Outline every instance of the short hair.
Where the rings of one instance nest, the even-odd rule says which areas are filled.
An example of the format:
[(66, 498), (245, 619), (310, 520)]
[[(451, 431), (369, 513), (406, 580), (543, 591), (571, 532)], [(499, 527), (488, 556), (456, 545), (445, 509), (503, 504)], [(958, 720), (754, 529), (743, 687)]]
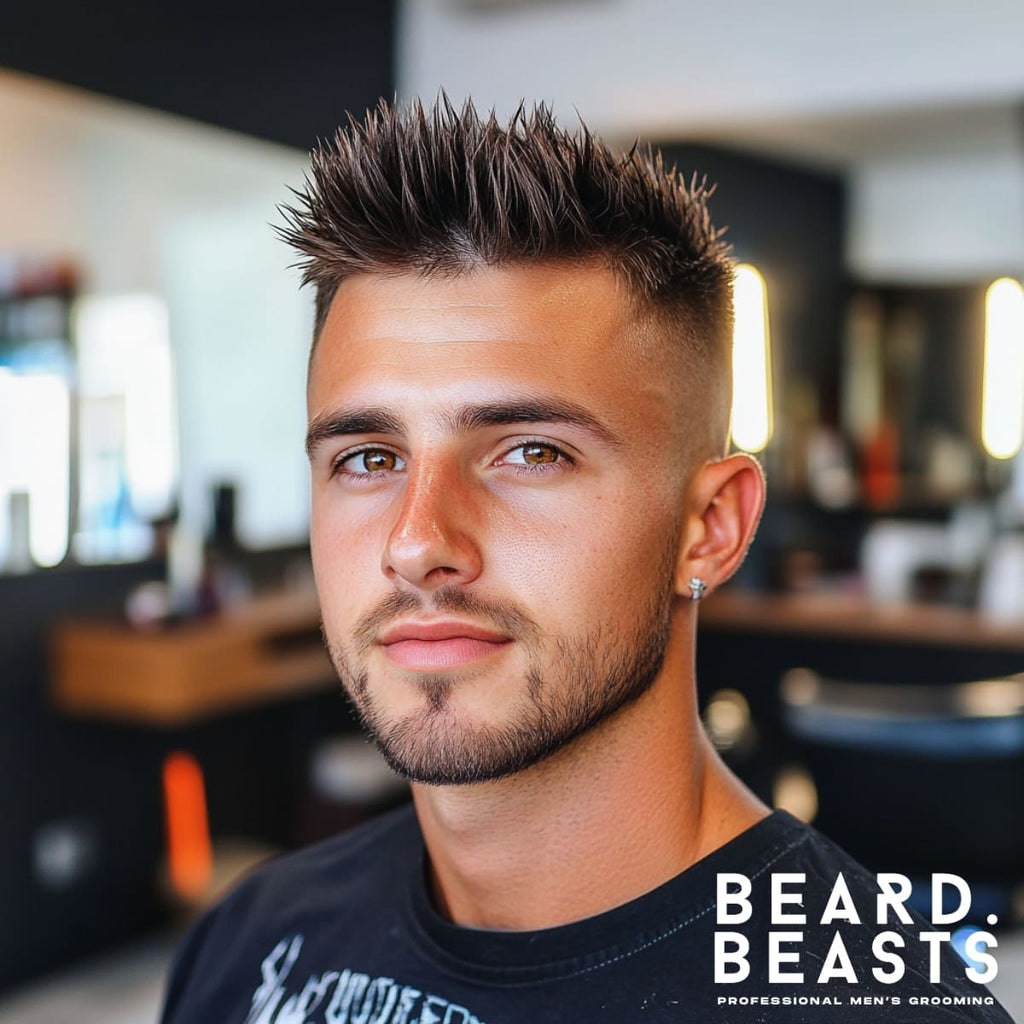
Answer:
[(484, 119), (469, 100), (458, 110), (443, 93), (428, 111), (417, 100), (404, 109), (383, 101), (361, 121), (351, 116), (330, 142), (318, 145), (296, 204), (281, 207), (286, 223), (278, 233), (299, 252), (304, 284), (316, 286), (315, 346), (340, 283), (354, 274), (412, 271), (427, 275), (457, 275), (481, 266), (503, 267), (542, 262), (601, 263), (622, 279), (639, 310), (665, 316), (684, 347), (708, 372), (706, 383), (722, 381), (727, 416), (732, 325), (732, 265), (722, 229), (713, 227), (707, 203), (715, 188), (694, 176), (688, 184), (675, 166), (666, 167), (661, 155), (637, 144), (618, 155), (583, 124), (575, 133), (560, 128), (547, 105), (519, 106), (506, 125), (500, 124), (493, 111)]

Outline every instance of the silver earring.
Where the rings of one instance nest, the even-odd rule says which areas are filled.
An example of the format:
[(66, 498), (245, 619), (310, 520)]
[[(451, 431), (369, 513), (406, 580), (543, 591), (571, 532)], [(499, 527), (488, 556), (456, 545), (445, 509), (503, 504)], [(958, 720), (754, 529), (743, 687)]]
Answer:
[(704, 596), (707, 590), (707, 583), (698, 577), (692, 577), (689, 582), (692, 600), (697, 601), (701, 600)]

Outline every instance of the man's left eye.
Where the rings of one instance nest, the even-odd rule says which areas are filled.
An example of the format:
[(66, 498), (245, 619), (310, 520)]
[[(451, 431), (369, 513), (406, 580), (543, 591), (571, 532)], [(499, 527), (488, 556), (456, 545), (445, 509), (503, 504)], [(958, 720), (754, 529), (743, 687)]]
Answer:
[(520, 445), (513, 449), (504, 456), (502, 461), (516, 465), (536, 466), (555, 463), (561, 460), (568, 460), (568, 456), (560, 449), (550, 444), (535, 442)]
[(367, 476), (404, 470), (405, 466), (404, 460), (392, 451), (385, 449), (365, 449), (351, 454), (340, 460), (337, 464), (338, 470), (348, 476)]

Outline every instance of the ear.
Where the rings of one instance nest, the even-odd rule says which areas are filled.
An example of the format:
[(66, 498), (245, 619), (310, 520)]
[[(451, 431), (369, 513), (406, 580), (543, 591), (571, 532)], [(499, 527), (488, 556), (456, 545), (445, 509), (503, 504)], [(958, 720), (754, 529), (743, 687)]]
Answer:
[(706, 463), (693, 475), (688, 490), (688, 509), (676, 572), (676, 593), (691, 597), (690, 579), (697, 576), (706, 583), (709, 592), (727, 581), (740, 565), (753, 539), (763, 509), (765, 497), (765, 476), (758, 462), (748, 455), (737, 454)]

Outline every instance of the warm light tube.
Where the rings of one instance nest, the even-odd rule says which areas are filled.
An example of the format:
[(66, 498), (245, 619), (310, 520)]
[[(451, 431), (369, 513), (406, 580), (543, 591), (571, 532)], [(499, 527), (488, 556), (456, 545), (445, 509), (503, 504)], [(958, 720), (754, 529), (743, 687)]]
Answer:
[(987, 289), (985, 304), (985, 334), (982, 397), (981, 440), (987, 453), (997, 459), (1009, 459), (1019, 452), (1024, 441), (1024, 289), (1019, 281), (1009, 278), (999, 278)]
[(753, 265), (741, 264), (736, 267), (734, 285), (733, 392), (730, 431), (733, 444), (742, 450), (753, 453), (763, 450), (770, 440), (773, 430), (770, 339), (765, 281)]

